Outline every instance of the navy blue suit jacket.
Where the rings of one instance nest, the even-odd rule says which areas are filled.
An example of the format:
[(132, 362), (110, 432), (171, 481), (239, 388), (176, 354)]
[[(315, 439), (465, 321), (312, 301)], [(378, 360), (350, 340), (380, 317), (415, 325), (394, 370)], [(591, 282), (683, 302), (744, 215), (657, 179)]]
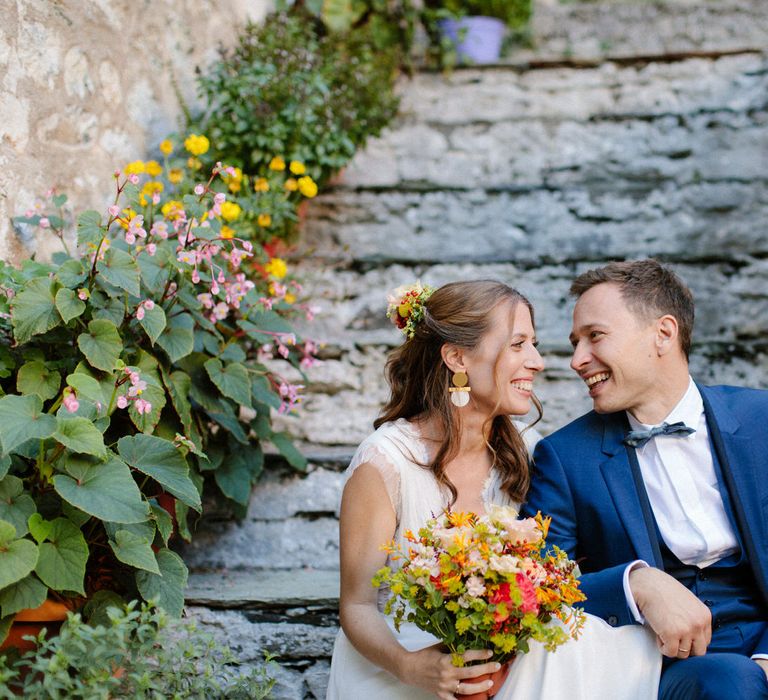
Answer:
[[(623, 573), (628, 563), (639, 558), (662, 569), (662, 563), (646, 525), (623, 438), (629, 426), (624, 412), (600, 415), (592, 411), (539, 442), (534, 453), (534, 472), (528, 499), (522, 510), (525, 516), (539, 511), (552, 517), (548, 541), (566, 551), (571, 558), (578, 560), (582, 574), (582, 589), (587, 597), (585, 610), (606, 620), (614, 626), (634, 623), (623, 592)], [(710, 437), (719, 457), (725, 483), (730, 495), (741, 538), (763, 602), (768, 612), (768, 391), (727, 386), (699, 387), (703, 398)], [(768, 632), (754, 652), (768, 653)]]

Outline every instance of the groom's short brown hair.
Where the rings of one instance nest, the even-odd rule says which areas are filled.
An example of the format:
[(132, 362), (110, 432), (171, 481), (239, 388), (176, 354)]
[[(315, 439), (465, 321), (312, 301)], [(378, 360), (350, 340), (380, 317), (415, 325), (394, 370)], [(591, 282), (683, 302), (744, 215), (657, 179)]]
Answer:
[(603, 267), (590, 270), (578, 276), (571, 284), (570, 293), (578, 298), (594, 286), (605, 283), (613, 283), (619, 286), (622, 296), (631, 310), (649, 320), (655, 317), (669, 314), (677, 318), (681, 348), (687, 359), (690, 353), (692, 332), (694, 321), (694, 302), (692, 294), (688, 288), (674, 272), (653, 259), (646, 259), (637, 261), (613, 262)]

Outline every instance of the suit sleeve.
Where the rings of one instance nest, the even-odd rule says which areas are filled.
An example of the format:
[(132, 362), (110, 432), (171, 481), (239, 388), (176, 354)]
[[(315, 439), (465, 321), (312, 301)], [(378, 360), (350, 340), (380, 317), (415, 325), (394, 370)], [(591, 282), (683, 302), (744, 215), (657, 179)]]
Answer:
[[(555, 545), (566, 552), (570, 558), (579, 561), (579, 525), (576, 513), (576, 506), (570, 483), (558, 452), (548, 439), (539, 442), (534, 453), (533, 478), (527, 501), (521, 509), (521, 514), (527, 518), (539, 512), (552, 517), (547, 544)], [(582, 574), (580, 578), (582, 590), (587, 598), (583, 605), (585, 611), (602, 618), (614, 627), (637, 623), (626, 602), (623, 585), (623, 576), (628, 563)]]

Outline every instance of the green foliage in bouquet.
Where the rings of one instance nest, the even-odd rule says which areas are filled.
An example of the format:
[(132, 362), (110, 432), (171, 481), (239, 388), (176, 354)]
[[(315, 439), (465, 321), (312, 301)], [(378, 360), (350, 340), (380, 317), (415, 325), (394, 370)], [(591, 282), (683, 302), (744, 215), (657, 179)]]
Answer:
[[(298, 390), (268, 369), (263, 360), (274, 352), (300, 367), (312, 362), (311, 343), (299, 343), (288, 317), (297, 311), (294, 286), (286, 278), (286, 264), (231, 229), (239, 205), (227, 199), (227, 179), (237, 175), (234, 169), (218, 165), (209, 177), (194, 184), (187, 172), (177, 179), (171, 169), (153, 161), (133, 163), (115, 175), (115, 199), (107, 212), (85, 211), (77, 217), (76, 251), (57, 253), (50, 264), (29, 259), (18, 268), (0, 265), (0, 629), (21, 609), (38, 607), (48, 596), (81, 600), (103, 589), (126, 598), (156, 598), (162, 607), (176, 615), (181, 613), (188, 569), (168, 544), (174, 530), (189, 539), (188, 511), (201, 511), (203, 489), (214, 489), (244, 508), (264, 461), (262, 442), (271, 441), (294, 467), (302, 469), (306, 463), (285, 435), (272, 430), (271, 411), (290, 411), (299, 399)], [(16, 222), (54, 232), (66, 243), (63, 195), (51, 195), (48, 202)]]
[(172, 623), (161, 609), (149, 604), (138, 607), (134, 601), (122, 608), (110, 607), (104, 610), (99, 624), (86, 624), (79, 614), (70, 613), (59, 634), (49, 639), (41, 632), (37, 647), (21, 656), (0, 656), (0, 699), (11, 700), (20, 696), (32, 700), (57, 700), (61, 698), (89, 700), (107, 700), (111, 698), (140, 698), (155, 700), (170, 698), (192, 698), (200, 700), (258, 700), (268, 697), (274, 682), (265, 666), (243, 670), (231, 649), (216, 642), (210, 634), (199, 631), (193, 623)]
[(377, 48), (371, 27), (363, 27), (341, 38), (334, 34), (323, 35), (312, 16), (301, 8), (271, 14), (260, 24), (248, 24), (234, 49), (222, 52), (221, 60), (199, 79), (200, 93), (206, 104), (205, 113), (190, 126), (210, 137), (212, 157), (238, 167), (251, 177), (265, 177), (273, 156), (303, 163), (309, 175), (322, 186), (335, 172), (346, 164), (369, 137), (378, 135), (396, 114), (398, 102), (393, 90), (398, 60), (395, 50)]
[(393, 543), (385, 546), (392, 564), (379, 570), (373, 580), (375, 586), (388, 585), (392, 594), (385, 606), (385, 614), (393, 614), (396, 629), (406, 620), (437, 637), (454, 655), (454, 664), (463, 665), (461, 654), (470, 649), (492, 649), (494, 660), (504, 663), (517, 654), (528, 652), (530, 640), (541, 642), (549, 651), (577, 636), (584, 620), (583, 612), (573, 606), (584, 599), (574, 574), (575, 564), (555, 546), (548, 552), (545, 541), (550, 519), (541, 517), (518, 520), (515, 508), (495, 506), (484, 516), (446, 511), (441, 517), (430, 520), (416, 535), (406, 531), (407, 551)]

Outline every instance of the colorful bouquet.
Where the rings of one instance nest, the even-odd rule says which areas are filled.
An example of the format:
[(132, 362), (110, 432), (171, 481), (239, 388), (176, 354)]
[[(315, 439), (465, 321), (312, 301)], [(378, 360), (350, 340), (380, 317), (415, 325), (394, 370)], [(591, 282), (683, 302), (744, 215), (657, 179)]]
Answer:
[(392, 561), (404, 560), (399, 569), (384, 567), (372, 579), (375, 586), (388, 585), (392, 592), (384, 611), (393, 615), (398, 631), (404, 619), (439, 638), (453, 654), (455, 665), (463, 665), (461, 654), (470, 649), (492, 649), (494, 660), (505, 663), (517, 654), (527, 652), (530, 639), (540, 642), (550, 651), (579, 634), (584, 618), (583, 611), (571, 606), (585, 599), (574, 572), (576, 565), (558, 548), (545, 549), (550, 518), (540, 516), (519, 520), (515, 508), (496, 506), (485, 515), (446, 511), (440, 517), (429, 520), (416, 536), (409, 530), (404, 534), (410, 544), (406, 553), (393, 542), (384, 546)]

